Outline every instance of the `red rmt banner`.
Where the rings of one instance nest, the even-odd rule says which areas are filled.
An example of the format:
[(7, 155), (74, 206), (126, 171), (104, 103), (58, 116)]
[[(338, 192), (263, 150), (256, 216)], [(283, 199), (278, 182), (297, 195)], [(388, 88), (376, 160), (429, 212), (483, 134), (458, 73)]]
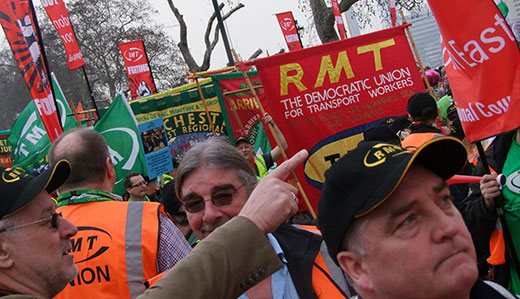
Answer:
[(63, 131), (58, 119), (50, 84), (38, 41), (37, 27), (35, 26), (34, 17), (31, 9), (29, 0), (4, 0), (0, 2), (0, 22), (23, 77), (29, 89), (32, 98), (49, 137), (52, 143)]
[(285, 12), (276, 14), (278, 21), (288, 47), (289, 51), (291, 51), (303, 48), (298, 34), (295, 22), (291, 11)]
[[(473, 142), (504, 132), (512, 130), (520, 126), (520, 52), (512, 32), (496, 6), (492, 0), (473, 1), (469, 0), (450, 1), (446, 0), (428, 0), (429, 4), (437, 22), (443, 39), (443, 49), (445, 66), (460, 120), (468, 139)], [(468, 13), (467, 7), (471, 7), (471, 13)]]
[(133, 100), (153, 94), (157, 93), (156, 88), (149, 65), (142, 39), (128, 42), (119, 44), (119, 45), (128, 74), (131, 93), (131, 99)]
[(338, 159), (363, 139), (362, 134), (365, 129), (374, 125), (382, 119), (406, 114), (407, 99), (414, 93), (425, 90), (402, 25), (393, 28), (301, 50), (260, 59), (254, 61), (259, 73), (265, 94), (263, 104), (266, 110), (273, 118), (285, 136), (288, 144), (287, 155), (291, 156), (303, 148), (309, 150), (309, 157), (305, 163), (297, 168), (295, 172), (301, 182), (308, 182), (302, 185), (312, 205), (316, 208), (323, 183), (325, 171)]
[(69, 70), (77, 69), (85, 64), (83, 57), (78, 46), (75, 34), (73, 30), (65, 4), (62, 0), (41, 0), (42, 5), (43, 5), (48, 16), (61, 38), (65, 48)]

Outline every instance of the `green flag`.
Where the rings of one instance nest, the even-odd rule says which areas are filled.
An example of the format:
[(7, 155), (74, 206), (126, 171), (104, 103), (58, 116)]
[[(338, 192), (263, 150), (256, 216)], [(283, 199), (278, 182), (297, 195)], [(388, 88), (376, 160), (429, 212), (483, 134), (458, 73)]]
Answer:
[[(34, 102), (30, 101), (29, 103), (16, 120), (11, 129), (11, 134), (7, 140), (8, 145), (12, 146), (12, 157), (14, 166), (21, 167), (28, 170), (49, 164), (47, 154), (51, 144), (46, 131), (38, 115)], [(64, 131), (71, 128), (77, 127), (77, 121), (71, 116), (72, 112), (58, 83), (53, 73), (52, 76), (54, 93), (56, 97), (57, 105), (60, 115), (60, 121)]]
[(116, 183), (114, 189), (114, 193), (121, 195), (125, 193), (123, 182), (127, 172), (135, 171), (145, 175), (147, 174), (140, 137), (135, 117), (129, 105), (122, 94), (118, 94), (109, 108), (95, 126), (94, 130), (102, 134), (107, 142), (109, 148), (109, 152), (116, 172)]

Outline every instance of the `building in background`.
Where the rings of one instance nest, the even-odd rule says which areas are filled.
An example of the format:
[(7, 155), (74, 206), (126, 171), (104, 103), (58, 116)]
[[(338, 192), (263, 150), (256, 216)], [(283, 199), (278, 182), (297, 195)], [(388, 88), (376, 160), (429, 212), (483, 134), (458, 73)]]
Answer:
[(429, 13), (424, 13), (412, 18), (408, 22), (412, 23), (410, 30), (415, 44), (422, 62), (423, 66), (429, 66), (432, 68), (436, 68), (443, 65), (442, 49), (441, 42), (441, 37), (439, 29), (433, 16), (430, 11)]
[(510, 24), (511, 28), (515, 35), (518, 41), (520, 37), (520, 0), (503, 0), (503, 1), (507, 6), (509, 11), (507, 17), (506, 15), (506, 19)]

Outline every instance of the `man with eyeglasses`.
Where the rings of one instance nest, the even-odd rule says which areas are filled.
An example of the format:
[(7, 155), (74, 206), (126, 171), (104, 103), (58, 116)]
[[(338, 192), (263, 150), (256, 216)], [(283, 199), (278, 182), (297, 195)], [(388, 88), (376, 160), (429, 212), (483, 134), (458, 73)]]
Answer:
[[(248, 163), (234, 147), (224, 141), (213, 138), (207, 141), (195, 144), (188, 151), (179, 165), (175, 188), (179, 198), (183, 204), (190, 225), (196, 235), (200, 240), (204, 240), (218, 228), (237, 216), (257, 184), (257, 179)], [(270, 242), (284, 264), (283, 268), (244, 293), (240, 298), (260, 297), (285, 298), (344, 298), (348, 296), (348, 288), (340, 269), (333, 264), (327, 253), (321, 254), (325, 247), (319, 234), (300, 229), (287, 224), (282, 224), (274, 233), (267, 235)], [(288, 184), (288, 195), (296, 201), (297, 188)], [(268, 201), (273, 199), (266, 197)], [(278, 187), (273, 185), (273, 189)]]
[(70, 177), (58, 190), (58, 209), (68, 219), (78, 226), (79, 234), (72, 241), (76, 264), (79, 269), (79, 274), (57, 298), (134, 298), (145, 291), (144, 282), (160, 273), (170, 269), (190, 251), (191, 247), (182, 234), (165, 214), (159, 212), (159, 203), (145, 202), (122, 202), (119, 196), (112, 193), (116, 178), (106, 141), (101, 134), (89, 129), (73, 129), (64, 133), (53, 143), (49, 152), (49, 159), (51, 163), (61, 159), (66, 159), (71, 163), (72, 171)]
[(71, 251), (71, 238), (77, 234), (78, 230), (72, 223), (61, 217), (61, 213), (56, 213), (56, 204), (49, 195), (57, 189), (68, 178), (70, 171), (70, 164), (63, 160), (58, 162), (37, 177), (28, 174), (20, 168), (10, 169), (1, 168), (0, 189), (0, 296), (12, 294), (29, 294), (46, 298), (51, 298), (63, 289), (78, 273)]
[(143, 176), (137, 172), (131, 172), (126, 175), (124, 182), (124, 186), (128, 195), (128, 201), (150, 201), (146, 194), (148, 188), (147, 183)]
[[(284, 163), (258, 186), (238, 216), (220, 228), (211, 236), (201, 243), (160, 280), (137, 299), (178, 298), (188, 298), (184, 293), (189, 292), (191, 299), (214, 298), (235, 298), (256, 283), (283, 266), (264, 234), (274, 231), (285, 219), (297, 211), (299, 204), (288, 195), (288, 186), (283, 180), (308, 156), (303, 150)], [(36, 178), (18, 169), (0, 169), (0, 297), (16, 299), (49, 299), (57, 295), (78, 273), (78, 269), (74, 262), (72, 237), (77, 237), (79, 229), (56, 211), (56, 202), (48, 195), (67, 180), (70, 172), (70, 165), (65, 161), (60, 161)], [(90, 296), (90, 290), (86, 290), (79, 298), (84, 298)], [(227, 248), (234, 247), (222, 252), (222, 248)], [(218, 256), (213, 252), (221, 252)]]

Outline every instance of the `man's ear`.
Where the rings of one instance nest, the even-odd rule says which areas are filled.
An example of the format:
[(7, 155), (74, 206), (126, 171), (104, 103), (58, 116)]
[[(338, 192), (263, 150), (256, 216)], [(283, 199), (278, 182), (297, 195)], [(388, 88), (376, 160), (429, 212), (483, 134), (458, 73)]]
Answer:
[(105, 161), (105, 163), (106, 173), (109, 178), (115, 178), (116, 175), (115, 170), (110, 157), (107, 157)]
[(8, 242), (0, 238), (0, 269), (6, 269), (11, 268), (14, 262), (11, 254), (10, 253), (9, 246)]
[(354, 252), (346, 251), (342, 251), (337, 254), (337, 259), (340, 266), (345, 272), (353, 281), (358, 288), (362, 290), (373, 290), (374, 287), (369, 274), (367, 270), (364, 257)]

